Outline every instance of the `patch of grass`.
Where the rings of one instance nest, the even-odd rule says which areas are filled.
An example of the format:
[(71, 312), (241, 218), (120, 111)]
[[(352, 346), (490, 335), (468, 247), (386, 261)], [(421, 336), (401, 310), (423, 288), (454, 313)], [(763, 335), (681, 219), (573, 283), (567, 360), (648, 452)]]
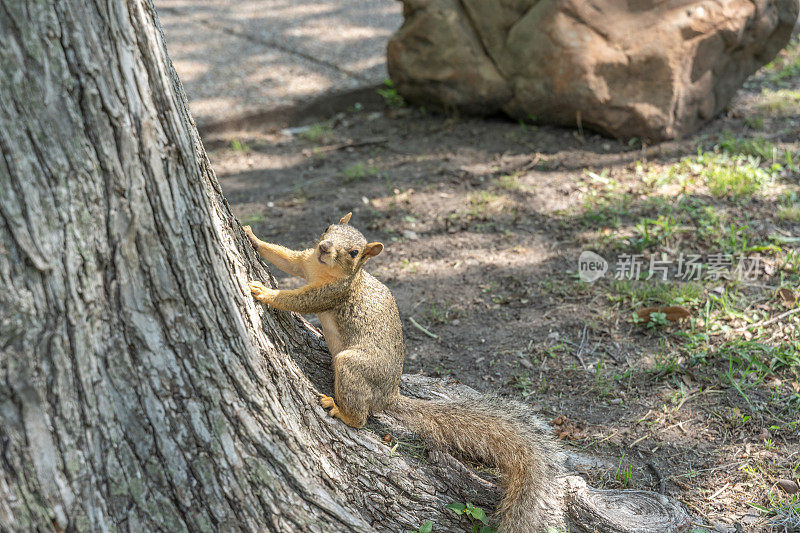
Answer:
[(704, 166), (699, 173), (713, 195), (720, 198), (727, 197), (737, 199), (742, 199), (751, 196), (760, 190), (771, 178), (771, 174), (759, 166), (760, 160), (751, 156), (737, 156), (729, 157), (716, 155), (709, 157), (699, 157), (698, 162)]
[(359, 181), (369, 176), (374, 176), (378, 174), (378, 169), (371, 165), (365, 165), (361, 162), (357, 162), (349, 165), (343, 170), (343, 177), (346, 182), (352, 182)]
[(264, 222), (269, 218), (264, 214), (255, 213), (253, 214), (245, 215), (240, 218), (240, 223), (243, 225), (255, 225)]
[(743, 124), (747, 127), (751, 129), (759, 131), (764, 129), (764, 118), (760, 116), (748, 116), (743, 119)]
[(796, 36), (779, 55), (779, 56), (763, 68), (767, 74), (767, 79), (771, 82), (780, 84), (783, 81), (800, 75), (800, 36)]
[(797, 223), (800, 223), (800, 204), (792, 204), (790, 205), (783, 205), (779, 206), (777, 211), (776, 216), (781, 220)]
[(377, 92), (383, 99), (388, 108), (400, 108), (406, 105), (404, 98), (399, 94), (392, 80), (388, 78), (386, 78), (383, 83), (383, 87), (377, 90)]
[(782, 89), (777, 91), (763, 90), (760, 101), (757, 107), (758, 111), (768, 116), (779, 117), (786, 117), (800, 115), (800, 91), (794, 90)]
[(753, 504), (751, 505), (773, 517), (770, 521), (770, 531), (800, 531), (800, 496), (796, 494), (790, 497), (781, 499), (779, 501), (770, 503), (770, 507), (765, 507)]
[(621, 488), (627, 488), (630, 484), (632, 476), (633, 465), (631, 461), (625, 461), (624, 451), (614, 475), (614, 479)]
[(622, 192), (618, 181), (608, 177), (608, 168), (598, 173), (587, 171), (585, 176), (590, 179), (585, 181), (587, 192), (585, 196), (581, 221), (585, 226), (593, 227), (598, 225), (615, 228), (619, 227), (622, 218), (629, 215), (634, 201), (634, 196), (627, 192)]
[(780, 204), (775, 215), (781, 220), (791, 222), (800, 223), (800, 199), (795, 191), (787, 191), (780, 196)]
[[(704, 151), (699, 148), (697, 157), (687, 157), (671, 167), (668, 173), (674, 181), (679, 179), (685, 183), (699, 181), (707, 186), (712, 194), (719, 198), (728, 198), (736, 200), (742, 200), (757, 193), (777, 175), (783, 168), (779, 163), (773, 163), (767, 167), (763, 166), (760, 156), (748, 155), (726, 151)], [(755, 142), (730, 140), (726, 145), (729, 150), (766, 151), (772, 149), (768, 144)]]
[(490, 191), (481, 191), (479, 192), (470, 194), (468, 198), (468, 204), (467, 215), (474, 218), (486, 218), (490, 204), (500, 199), (500, 196)]
[(694, 306), (700, 305), (704, 298), (705, 291), (701, 284), (693, 282), (678, 283), (674, 282), (653, 282), (629, 280), (613, 280), (610, 287), (609, 300), (613, 303), (624, 303), (632, 308), (643, 306), (669, 306), (673, 305)]
[(451, 308), (449, 301), (445, 300), (444, 302), (437, 305), (436, 303), (431, 303), (430, 307), (424, 314), (425, 317), (432, 322), (439, 324), (448, 324), (452, 318), (463, 315), (463, 312)]
[(231, 149), (235, 152), (245, 153), (250, 151), (250, 148), (245, 142), (238, 139), (233, 139), (230, 144)]
[(629, 245), (635, 250), (639, 251), (660, 246), (669, 246), (671, 239), (676, 232), (676, 220), (671, 216), (666, 216), (660, 215), (657, 219), (645, 218), (641, 219), (634, 227), (634, 234), (628, 240)]
[[(512, 387), (519, 390), (524, 398), (526, 398), (532, 394), (538, 389), (541, 389), (529, 371), (523, 371), (512, 378)], [(544, 382), (541, 386), (544, 387)]]
[(521, 189), (521, 184), (519, 180), (519, 176), (518, 172), (513, 174), (506, 175), (500, 176), (496, 181), (496, 185), (500, 188), (512, 192), (517, 191)]
[(778, 155), (778, 149), (771, 141), (761, 138), (744, 138), (734, 136), (728, 132), (723, 139), (717, 146), (724, 152), (734, 155), (741, 154), (741, 155), (758, 157), (763, 161), (770, 161), (775, 159)]
[(307, 129), (298, 134), (299, 137), (307, 141), (320, 144), (330, 142), (334, 139), (331, 122), (326, 121), (324, 122), (319, 122), (312, 125)]

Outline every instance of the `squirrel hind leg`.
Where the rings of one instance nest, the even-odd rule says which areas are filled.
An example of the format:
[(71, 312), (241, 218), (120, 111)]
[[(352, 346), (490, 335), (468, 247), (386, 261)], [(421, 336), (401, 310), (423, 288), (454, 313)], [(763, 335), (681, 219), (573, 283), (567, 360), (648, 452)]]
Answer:
[(334, 406), (329, 413), (330, 415), (340, 419), (342, 421), (349, 426), (357, 429), (362, 427), (365, 425), (367, 416), (366, 415), (362, 417), (351, 415), (344, 412), (338, 407)]

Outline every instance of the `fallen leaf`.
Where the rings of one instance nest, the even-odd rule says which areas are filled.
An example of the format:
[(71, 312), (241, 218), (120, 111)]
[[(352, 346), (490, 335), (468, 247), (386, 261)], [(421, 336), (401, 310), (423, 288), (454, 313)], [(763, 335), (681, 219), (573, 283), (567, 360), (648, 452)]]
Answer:
[(664, 306), (662, 307), (648, 307), (637, 310), (636, 313), (640, 320), (644, 320), (645, 324), (650, 321), (652, 313), (662, 313), (666, 315), (666, 319), (671, 322), (676, 322), (682, 319), (690, 318), (691, 314), (687, 309), (681, 306)]
[(793, 494), (797, 493), (800, 489), (797, 482), (793, 480), (785, 479), (781, 479), (776, 482), (776, 485), (782, 489), (785, 492), (789, 494)]
[(777, 292), (777, 296), (781, 302), (782, 305), (787, 308), (792, 308), (796, 305), (798, 297), (796, 293), (790, 289), (786, 288), (780, 288)]

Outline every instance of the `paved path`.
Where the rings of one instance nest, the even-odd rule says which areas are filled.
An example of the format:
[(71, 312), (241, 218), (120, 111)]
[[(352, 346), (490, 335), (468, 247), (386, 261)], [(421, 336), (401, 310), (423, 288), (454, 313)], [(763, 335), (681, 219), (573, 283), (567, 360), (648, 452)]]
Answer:
[(191, 112), (199, 125), (207, 125), (308, 100), (326, 93), (342, 92), (364, 86), (376, 85), (386, 78), (385, 49), (389, 38), (402, 22), (402, 5), (396, 0), (249, 0), (233, 2), (225, 0), (154, 0), (165, 35), (169, 54), (189, 96)]

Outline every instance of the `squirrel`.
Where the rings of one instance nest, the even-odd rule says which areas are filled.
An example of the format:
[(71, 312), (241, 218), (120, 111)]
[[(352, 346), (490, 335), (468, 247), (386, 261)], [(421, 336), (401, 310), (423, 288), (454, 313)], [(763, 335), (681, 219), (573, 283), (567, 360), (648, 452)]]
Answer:
[(243, 229), (257, 252), (284, 272), (306, 279), (307, 285), (295, 290), (272, 290), (256, 280), (249, 283), (254, 298), (274, 308), (318, 316), (331, 354), (334, 374), (334, 397), (320, 394), (318, 403), (331, 414), (353, 428), (363, 427), (370, 413), (387, 412), (409, 429), (465, 457), (501, 469), (505, 493), (498, 510), (501, 518), (500, 529), (503, 533), (527, 533), (561, 526), (560, 504), (552, 484), (562, 469), (561, 455), (553, 437), (524, 404), (487, 395), (479, 399), (423, 400), (406, 397), (398, 392), (405, 354), (401, 320), (395, 300), (387, 287), (362, 268), (367, 260), (381, 253), (384, 247), (381, 242), (370, 242), (349, 223), (351, 212), (324, 231), (314, 248), (297, 251), (259, 240), (247, 225)]

